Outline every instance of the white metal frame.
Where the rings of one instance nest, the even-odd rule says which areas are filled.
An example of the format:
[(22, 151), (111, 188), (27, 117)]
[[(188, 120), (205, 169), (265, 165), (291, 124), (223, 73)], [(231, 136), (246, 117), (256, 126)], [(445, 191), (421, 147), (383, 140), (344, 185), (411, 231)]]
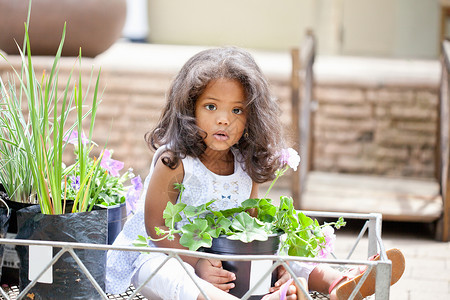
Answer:
[[(103, 291), (75, 253), (73, 249), (87, 249), (103, 251), (109, 250), (126, 251), (153, 252), (163, 253), (167, 254), (167, 258), (159, 267), (143, 284), (135, 289), (134, 293), (126, 299), (132, 299), (136, 296), (147, 282), (151, 280), (158, 271), (169, 259), (174, 258), (179, 261), (182, 266), (199, 288), (206, 299), (210, 299), (202, 289), (194, 277), (186, 269), (180, 256), (189, 256), (201, 258), (208, 258), (235, 261), (264, 260), (273, 260), (275, 264), (265, 273), (264, 277), (268, 276), (280, 265), (283, 265), (287, 270), (295, 279), (297, 286), (301, 286), (289, 264), (292, 261), (297, 261), (319, 263), (342, 266), (349, 265), (365, 265), (369, 268), (356, 287), (349, 299), (353, 299), (372, 269), (376, 268), (376, 277), (375, 300), (385, 300), (389, 299), (389, 293), (391, 277), (391, 261), (388, 260), (381, 238), (381, 227), (382, 219), (381, 214), (364, 214), (322, 212), (302, 211), (307, 215), (313, 218), (337, 218), (341, 216), (346, 220), (353, 219), (366, 220), (353, 246), (346, 259), (317, 259), (298, 257), (267, 255), (221, 255), (167, 248), (153, 248), (131, 247), (104, 245), (83, 243), (73, 243), (50, 241), (46, 241), (11, 239), (0, 239), (0, 244), (19, 245), (23, 246), (38, 245), (52, 246), (61, 249), (40, 273), (17, 297), (17, 299), (23, 299), (27, 293), (35, 284), (39, 278), (49, 268), (66, 252), (70, 253), (74, 259), (91, 282), (103, 300), (108, 298), (107, 294)], [(380, 260), (375, 261), (363, 260), (351, 260), (354, 251), (364, 235), (368, 230), (368, 257), (378, 253), (380, 254)], [(248, 299), (259, 284), (263, 283), (263, 277), (257, 284), (242, 297), (242, 299)], [(1, 295), (6, 299), (11, 299), (4, 290), (0, 288)], [(303, 290), (308, 299), (312, 299), (308, 292)]]

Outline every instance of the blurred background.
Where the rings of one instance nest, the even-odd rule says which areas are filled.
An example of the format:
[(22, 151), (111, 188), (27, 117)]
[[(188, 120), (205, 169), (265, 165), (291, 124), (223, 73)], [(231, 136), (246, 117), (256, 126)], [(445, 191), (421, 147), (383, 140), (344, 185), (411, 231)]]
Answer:
[[(316, 171), (383, 176), (389, 178), (408, 178), (434, 182), (438, 168), (436, 151), (437, 145), (441, 42), (450, 35), (450, 1), (440, 0), (199, 0), (33, 0), (30, 30), (35, 69), (42, 71), (51, 67), (64, 24), (67, 20), (66, 56), (61, 59), (61, 77), (72, 68), (80, 45), (84, 55), (82, 67), (84, 76), (88, 81), (91, 69), (102, 69), (101, 87), (104, 91), (97, 118), (93, 141), (114, 150), (113, 158), (125, 162), (125, 168), (133, 168), (136, 174), (145, 177), (153, 154), (144, 141), (144, 134), (155, 125), (165, 101), (165, 94), (174, 76), (188, 58), (199, 51), (210, 47), (232, 45), (246, 48), (251, 52), (267, 77), (282, 108), (286, 136), (296, 147), (296, 137), (292, 133), (291, 99), (292, 49), (301, 47), (307, 31), (314, 33), (317, 43), (314, 67), (314, 99), (317, 105), (314, 124), (314, 155), (311, 164)], [(450, 244), (434, 241), (434, 223), (417, 223), (409, 221), (404, 223), (386, 222), (386, 239), (389, 246), (401, 245), (414, 265), (407, 266), (407, 276), (399, 288), (393, 290), (393, 299), (447, 299), (450, 295)], [(28, 1), (0, 0), (0, 48), (14, 67), (20, 66), (14, 39), (21, 45)], [(291, 194), (290, 174), (277, 183), (278, 194)], [(2, 60), (0, 64), (0, 76), (10, 76), (10, 66)]]

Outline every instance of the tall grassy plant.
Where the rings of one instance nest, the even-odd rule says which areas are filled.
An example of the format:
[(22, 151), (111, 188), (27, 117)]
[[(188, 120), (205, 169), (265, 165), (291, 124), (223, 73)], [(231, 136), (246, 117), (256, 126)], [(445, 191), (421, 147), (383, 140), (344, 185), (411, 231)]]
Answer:
[[(87, 97), (83, 97), (81, 83), (81, 66), (78, 85), (73, 86), (73, 92), (69, 92), (72, 81), (73, 68), (70, 74), (61, 96), (58, 94), (59, 62), (65, 38), (66, 26), (64, 26), (61, 41), (56, 54), (51, 71), (48, 75), (44, 73), (41, 79), (39, 80), (33, 67), (27, 21), (25, 28), (25, 34), (24, 51), (19, 50), (22, 63), (22, 70), (21, 75), (13, 68), (20, 85), (20, 90), (27, 102), (28, 112), (26, 126), (22, 126), (25, 119), (22, 113), (11, 113), (9, 116), (16, 128), (23, 128), (17, 131), (19, 143), (11, 139), (2, 141), (6, 148), (10, 148), (21, 153), (23, 159), (22, 163), (28, 168), (32, 176), (33, 186), (37, 192), (42, 214), (60, 214), (65, 212), (65, 179), (63, 159), (63, 153), (67, 144), (65, 138), (76, 127), (81, 130), (83, 119), (90, 115), (91, 119), (89, 142), (87, 146), (83, 145), (81, 134), (78, 138), (79, 151), (83, 153), (78, 159), (77, 164), (83, 166), (83, 183), (84, 187), (76, 197), (75, 204), (81, 198), (80, 205), (74, 205), (73, 212), (87, 211), (90, 207), (85, 203), (89, 201), (90, 183), (98, 174), (98, 162), (88, 169), (85, 167), (91, 147), (91, 140), (97, 106), (98, 89), (100, 72), (97, 77), (95, 88), (92, 109), (83, 115), (82, 110)], [(70, 128), (69, 133), (64, 132), (69, 115), (72, 110), (76, 111), (77, 117), (76, 123)], [(6, 106), (14, 110), (21, 111), (17, 105), (18, 97), (10, 97), (6, 95)], [(81, 65), (81, 50), (78, 59)]]
[[(23, 143), (21, 132), (28, 131), (30, 125), (23, 116), (21, 108), (22, 102), (22, 90), (19, 88), (19, 94), (16, 93), (17, 89), (14, 80), (9, 80), (6, 86), (0, 77), (0, 80), (0, 142), (0, 180), (10, 199), (17, 202), (37, 204), (37, 198), (33, 196), (37, 191), (33, 187), (33, 177), (28, 168), (26, 154), (20, 150)], [(29, 8), (27, 18), (27, 24), (29, 24), (31, 10)], [(30, 144), (34, 143), (33, 139), (28, 139)], [(22, 79), (24, 65), (22, 63), (22, 70), (21, 77)], [(0, 52), (0, 56), (6, 59)], [(25, 46), (25, 36), (24, 38), (24, 48)], [(32, 0), (29, 3), (30, 8)]]
[[(9, 81), (7, 87), (0, 77), (0, 171), (0, 181), (11, 200), (17, 202), (38, 204), (36, 197), (29, 197), (36, 192), (33, 188), (33, 178), (27, 166), (27, 158), (25, 153), (20, 149), (23, 142), (19, 133), (27, 130), (29, 125), (22, 116), (21, 103), (21, 98), (17, 95), (14, 81)], [(14, 121), (14, 115), (18, 115), (20, 122), (18, 123)], [(34, 143), (31, 139), (29, 143)]]

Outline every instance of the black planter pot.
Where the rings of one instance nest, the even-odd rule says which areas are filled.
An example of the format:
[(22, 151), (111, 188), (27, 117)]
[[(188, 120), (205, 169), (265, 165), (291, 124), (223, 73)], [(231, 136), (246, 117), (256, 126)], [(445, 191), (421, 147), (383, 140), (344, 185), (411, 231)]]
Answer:
[[(3, 198), (2, 194), (0, 194), (0, 238), (5, 238), (6, 236), (10, 218), (11, 213), (9, 208), (6, 202)], [(0, 244), (0, 279), (2, 276), (3, 259), (5, 246), (4, 244)]]
[[(238, 240), (232, 240), (228, 239), (224, 236), (213, 240), (211, 248), (203, 248), (202, 251), (215, 254), (232, 255), (272, 255), (277, 253), (279, 247), (280, 237), (279, 235), (270, 235), (267, 241), (258, 241), (256, 240), (250, 243), (244, 243)], [(232, 272), (236, 275), (235, 288), (230, 290), (230, 294), (240, 298), (261, 278), (273, 262), (255, 261), (222, 261), (223, 268)], [(261, 299), (261, 297), (268, 293), (268, 288), (276, 282), (277, 278), (277, 271), (275, 270), (272, 274), (270, 281), (267, 279), (264, 286), (260, 286), (256, 291), (257, 294), (252, 295), (249, 299)]]
[[(86, 243), (107, 244), (107, 209), (97, 208), (90, 212), (78, 213), (69, 213), (58, 215), (46, 215), (41, 213), (39, 205), (35, 205), (17, 211), (18, 228), (17, 239), (23, 239)], [(29, 292), (34, 295), (34, 299), (76, 299), (99, 299), (99, 294), (70, 254), (66, 252), (53, 266), (51, 283), (37, 282)], [(100, 286), (104, 289), (106, 258), (106, 251), (94, 250), (76, 249), (75, 252)], [(29, 260), (30, 248), (23, 246), (16, 247), (20, 260), (20, 290), (24, 289), (30, 281), (28, 277), (30, 263), (34, 260)], [(53, 256), (59, 252), (61, 248), (53, 247)]]
[[(3, 262), (1, 284), (6, 284), (10, 286), (15, 286), (19, 285), (19, 261), (17, 251), (13, 245), (5, 245), (4, 254), (4, 258)], [(36, 204), (16, 202), (9, 199), (5, 201), (10, 208), (10, 212), (9, 225), (7, 229), (7, 238), (15, 238), (17, 234), (17, 211), (24, 208), (31, 206)]]
[(121, 203), (123, 204), (119, 204), (112, 206), (107, 207), (108, 211), (108, 245), (112, 245), (118, 234), (120, 233), (127, 218), (126, 203)]

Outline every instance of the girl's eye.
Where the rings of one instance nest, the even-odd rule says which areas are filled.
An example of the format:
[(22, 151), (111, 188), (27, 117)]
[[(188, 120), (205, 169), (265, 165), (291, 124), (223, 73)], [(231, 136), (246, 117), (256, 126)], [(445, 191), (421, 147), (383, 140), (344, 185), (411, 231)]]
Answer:
[(233, 113), (239, 115), (243, 113), (244, 112), (243, 109), (239, 108), (234, 108), (232, 111)]
[(204, 106), (206, 107), (205, 108), (210, 111), (212, 111), (216, 110), (216, 106), (212, 104), (208, 104)]

